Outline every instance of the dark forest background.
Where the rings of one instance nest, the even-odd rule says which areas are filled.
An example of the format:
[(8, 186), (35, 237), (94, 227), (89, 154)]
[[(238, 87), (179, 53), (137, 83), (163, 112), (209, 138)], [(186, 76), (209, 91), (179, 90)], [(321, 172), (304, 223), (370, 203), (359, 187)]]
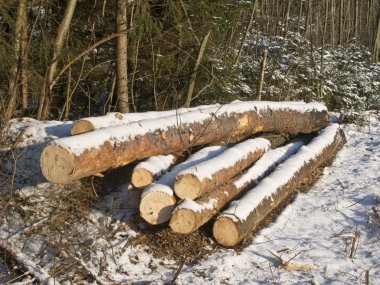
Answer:
[(380, 0), (305, 0), (199, 1), (177, 0), (91, 0), (32, 0), (4, 1), (0, 3), (0, 79), (0, 113), (3, 122), (17, 116), (30, 116), (40, 119), (70, 120), (92, 115), (100, 115), (110, 111), (135, 112), (172, 109), (179, 107), (240, 99), (324, 101), (330, 109), (355, 108), (359, 109), (378, 108), (379, 98)]

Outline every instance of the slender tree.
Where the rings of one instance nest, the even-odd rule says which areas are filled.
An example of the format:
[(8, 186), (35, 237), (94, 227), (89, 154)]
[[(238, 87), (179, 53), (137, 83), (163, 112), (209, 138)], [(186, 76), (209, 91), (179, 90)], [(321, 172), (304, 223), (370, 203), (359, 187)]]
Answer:
[[(117, 51), (117, 67), (116, 71), (117, 81), (118, 108), (119, 112), (125, 113), (129, 112), (128, 95), (128, 79), (127, 56), (127, 44), (128, 46), (127, 37), (127, 33), (121, 33), (117, 38), (116, 53)], [(117, 25), (117, 32), (127, 31), (127, 9), (125, 0), (117, 0), (117, 15), (116, 19)]]

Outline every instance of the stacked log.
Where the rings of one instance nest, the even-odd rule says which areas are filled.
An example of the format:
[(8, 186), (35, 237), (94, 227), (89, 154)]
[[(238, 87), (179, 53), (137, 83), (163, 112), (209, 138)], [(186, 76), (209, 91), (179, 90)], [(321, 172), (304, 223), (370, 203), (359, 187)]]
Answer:
[(71, 129), (71, 135), (76, 135), (96, 130), (97, 129), (105, 128), (113, 126), (125, 125), (142, 120), (151, 119), (163, 118), (164, 117), (183, 114), (183, 113), (206, 109), (213, 108), (217, 108), (221, 106), (218, 103), (213, 105), (203, 105), (191, 108), (182, 108), (174, 110), (164, 111), (154, 111), (139, 113), (123, 113), (115, 112), (109, 113), (103, 116), (93, 117), (84, 118), (79, 120), (74, 123)]
[(174, 185), (174, 190), (177, 196), (182, 199), (194, 199), (201, 196), (212, 189), (226, 182), (238, 174), (251, 165), (263, 155), (270, 148), (270, 142), (263, 138), (256, 138), (247, 140), (228, 149), (218, 156), (180, 172), (176, 177)]
[(234, 246), (241, 242), (258, 224), (268, 214), (284, 200), (291, 192), (295, 190), (298, 184), (317, 167), (333, 155), (345, 142), (345, 136), (337, 124), (332, 124), (321, 131), (319, 135), (311, 141), (308, 145), (304, 146), (293, 156), (278, 166), (276, 170), (248, 192), (244, 197), (239, 200), (232, 202), (229, 208), (220, 215), (214, 224), (213, 229), (214, 238), (222, 245), (228, 247)]
[(329, 117), (326, 108), (319, 103), (297, 104), (279, 102), (240, 102), (222, 106), (156, 119), (150, 119), (119, 126), (110, 127), (71, 137), (56, 140), (48, 144), (42, 152), (40, 161), (42, 172), (46, 179), (55, 183), (66, 183), (113, 168), (125, 165), (131, 162), (153, 156), (181, 152), (192, 147), (237, 137), (244, 137), (261, 132), (271, 132), (297, 134), (315, 132), (328, 125)]
[(161, 224), (167, 222), (170, 218), (175, 205), (177, 201), (172, 188), (176, 175), (183, 170), (193, 166), (216, 156), (224, 151), (226, 147), (224, 146), (213, 146), (204, 148), (190, 156), (187, 160), (177, 165), (158, 180), (153, 183), (143, 191), (140, 204), (140, 216), (146, 221), (151, 224)]
[(136, 188), (140, 189), (149, 186), (153, 181), (155, 179), (159, 178), (163, 174), (168, 171), (171, 166), (175, 164), (177, 157), (171, 154), (169, 155), (165, 155), (153, 156), (149, 158), (145, 161), (138, 163), (133, 170), (131, 180), (132, 185)]
[(215, 189), (207, 195), (205, 195), (195, 200), (185, 199), (174, 211), (170, 221), (170, 227), (175, 232), (183, 234), (188, 234), (196, 230), (211, 219), (219, 210), (230, 202), (234, 198), (246, 189), (247, 187), (255, 185), (259, 180), (270, 172), (280, 163), (295, 153), (303, 144), (303, 140), (297, 140), (286, 145), (266, 152), (252, 167), (248, 169), (246, 173)]

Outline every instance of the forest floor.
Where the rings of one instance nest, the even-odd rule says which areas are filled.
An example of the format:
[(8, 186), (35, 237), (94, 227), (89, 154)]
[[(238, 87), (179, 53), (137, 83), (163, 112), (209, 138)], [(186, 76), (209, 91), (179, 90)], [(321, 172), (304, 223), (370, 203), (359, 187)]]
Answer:
[[(3, 193), (0, 203), (0, 244), (2, 248), (0, 260), (0, 283), (10, 282), (20, 284), (41, 283), (56, 284), (171, 284), (175, 278), (175, 284), (365, 284), (368, 277), (371, 284), (380, 284), (380, 219), (373, 210), (380, 208), (380, 112), (362, 112), (364, 120), (359, 124), (342, 124), (348, 141), (331, 163), (304, 182), (297, 195), (288, 201), (275, 216), (271, 216), (253, 236), (236, 249), (224, 249), (217, 245), (211, 237), (209, 224), (189, 236), (176, 236), (165, 226), (151, 228), (138, 217), (139, 190), (132, 190), (128, 183), (131, 166), (106, 174), (105, 178), (86, 179), (75, 184), (63, 186), (47, 183), (42, 177), (39, 166), (39, 155), (44, 145), (50, 140), (67, 134), (70, 123), (49, 122), (46, 126), (32, 119), (13, 120), (9, 133), (17, 145), (2, 158), (4, 163), (0, 177)], [(16, 139), (24, 127), (21, 140)]]

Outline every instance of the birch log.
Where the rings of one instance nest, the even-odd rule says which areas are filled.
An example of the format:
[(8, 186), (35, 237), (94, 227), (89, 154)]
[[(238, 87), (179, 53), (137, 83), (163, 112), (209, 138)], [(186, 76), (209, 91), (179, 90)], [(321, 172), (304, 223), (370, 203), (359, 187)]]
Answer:
[(206, 109), (158, 119), (145, 120), (129, 124), (102, 129), (80, 135), (56, 140), (48, 144), (42, 152), (40, 161), (42, 172), (46, 179), (55, 183), (66, 183), (116, 167), (122, 166), (134, 161), (143, 159), (151, 156), (181, 152), (194, 146), (225, 140), (236, 137), (248, 136), (260, 132), (301, 133), (310, 133), (321, 129), (329, 124), (329, 116), (326, 108), (318, 103), (296, 104), (281, 102), (239, 102), (241, 103), (228, 104), (218, 108)]
[(322, 130), (318, 136), (311, 141), (308, 145), (304, 146), (293, 156), (277, 167), (275, 171), (260, 182), (257, 186), (253, 188), (239, 200), (231, 203), (230, 207), (220, 215), (214, 224), (213, 229), (214, 238), (222, 245), (228, 247), (234, 246), (241, 242), (259, 223), (268, 214), (284, 200), (289, 194), (295, 190), (304, 177), (310, 174), (316, 168), (332, 156), (346, 141), (344, 134), (337, 124), (333, 124)]
[(224, 146), (213, 146), (204, 148), (190, 156), (186, 161), (175, 166), (171, 171), (167, 173), (158, 180), (149, 186), (143, 191), (140, 206), (140, 216), (150, 224), (161, 224), (167, 222), (169, 219), (177, 201), (174, 195), (172, 188), (176, 175), (184, 169), (191, 167), (211, 158), (216, 156), (224, 151), (227, 148)]
[(154, 179), (160, 177), (164, 173), (168, 171), (171, 166), (175, 163), (177, 159), (176, 156), (169, 154), (171, 155), (165, 155), (153, 156), (142, 162), (136, 165), (132, 173), (131, 182), (134, 187), (139, 189), (144, 188), (148, 186), (152, 183)]
[(280, 163), (296, 152), (303, 144), (303, 140), (297, 140), (286, 145), (266, 152), (252, 167), (248, 169), (246, 173), (226, 184), (213, 190), (210, 193), (195, 200), (185, 199), (174, 211), (170, 221), (170, 227), (175, 232), (183, 234), (187, 234), (196, 230), (208, 221), (223, 207), (248, 187), (256, 185), (259, 180), (272, 170)]
[(221, 106), (218, 103), (213, 105), (203, 105), (191, 108), (182, 108), (174, 110), (164, 111), (152, 111), (140, 113), (123, 113), (115, 112), (109, 113), (103, 116), (83, 118), (75, 122), (71, 130), (71, 135), (76, 135), (96, 130), (97, 129), (109, 127), (114, 126), (124, 125), (142, 120), (151, 119), (156, 119), (176, 115), (180, 115), (187, 112), (191, 112), (201, 110), (212, 108), (217, 108)]
[(203, 194), (216, 187), (225, 183), (251, 165), (263, 155), (270, 148), (270, 142), (263, 138), (257, 138), (255, 139), (249, 139), (233, 146), (229, 148), (221, 154), (213, 158), (195, 166), (187, 169), (179, 173), (176, 177), (174, 185), (174, 190), (177, 196), (182, 199), (188, 198), (192, 200), (203, 195)]

